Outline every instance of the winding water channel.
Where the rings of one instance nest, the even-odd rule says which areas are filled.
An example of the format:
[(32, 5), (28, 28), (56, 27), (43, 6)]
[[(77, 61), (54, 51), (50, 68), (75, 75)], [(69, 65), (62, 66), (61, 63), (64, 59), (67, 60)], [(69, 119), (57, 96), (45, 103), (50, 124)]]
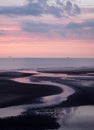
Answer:
[[(35, 84), (39, 84), (50, 85), (54, 86), (52, 85), (59, 87), (63, 90), (62, 93), (54, 95), (48, 96), (46, 96), (36, 99), (40, 102), (36, 102), (28, 105), (22, 105), (9, 107), (0, 109), (0, 114), (1, 112), (0, 116), (1, 118), (11, 116), (15, 116), (19, 115), (23, 112), (27, 110), (28, 108), (30, 109), (37, 108), (48, 107), (52, 106), (57, 105), (63, 101), (67, 100), (67, 97), (71, 95), (75, 92), (75, 90), (69, 87), (68, 86), (61, 83), (59, 83), (55, 81), (50, 81), (50, 77), (48, 77), (48, 80), (44, 81), (46, 80), (41, 80), (40, 77), (44, 75), (39, 74), (41, 75), (35, 76), (35, 78), (30, 77), (16, 78), (11, 80), (13, 80), (17, 82), (24, 83), (33, 84), (31, 83)], [(51, 74), (51, 78), (52, 77), (58, 78), (58, 74), (57, 76), (53, 75), (53, 77)]]

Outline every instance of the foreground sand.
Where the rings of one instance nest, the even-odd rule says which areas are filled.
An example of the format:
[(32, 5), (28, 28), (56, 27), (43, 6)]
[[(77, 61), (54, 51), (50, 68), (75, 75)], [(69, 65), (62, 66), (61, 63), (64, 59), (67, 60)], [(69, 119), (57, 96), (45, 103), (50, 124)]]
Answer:
[[(84, 69), (86, 70), (79, 69), (81, 70), (76, 70), (58, 71), (47, 71), (36, 73), (28, 73), (13, 71), (15, 72), (4, 72), (0, 73), (0, 108), (4, 108), (5, 107), (22, 105), (27, 104), (33, 104), (35, 99), (42, 97), (53, 95), (58, 95), (62, 93), (63, 95), (64, 91), (60, 86), (59, 88), (58, 84), (65, 85), (66, 85), (74, 90), (74, 93), (68, 96), (67, 100), (63, 101), (57, 105), (49, 106), (48, 107), (32, 109), (28, 108), (26, 112), (19, 116), (6, 118), (4, 119), (0, 119), (0, 129), (10, 129), (14, 130), (23, 129), (29, 130), (33, 129), (34, 130), (59, 129), (60, 125), (57, 121), (58, 117), (58, 115), (60, 116), (61, 114), (63, 121), (63, 115), (64, 117), (64, 122), (70, 115), (71, 117), (71, 109), (74, 109), (75, 112), (76, 107), (74, 106), (88, 106), (86, 105), (93, 106), (94, 104), (94, 70), (92, 69)], [(91, 121), (92, 122), (86, 123), (90, 125), (89, 127), (85, 128), (86, 130), (90, 127), (90, 130), (93, 130), (93, 117)], [(56, 84), (57, 85), (50, 85), (49, 82)], [(62, 115), (62, 111), (66, 112), (65, 116), (64, 113)], [(79, 126), (75, 126), (73, 130), (77, 128)], [(27, 82), (29, 80), (31, 83)], [(43, 81), (42, 85), (41, 81)], [(73, 126), (74, 125), (70, 126), (73, 127)]]
[[(44, 81), (52, 81), (50, 82), (65, 84), (71, 87), (75, 90), (75, 93), (71, 95), (67, 98), (67, 101), (65, 101), (58, 105), (65, 107), (68, 106), (90, 105), (94, 104), (94, 83), (93, 83), (88, 86), (84, 85), (84, 87), (80, 81), (82, 80), (86, 81), (93, 81), (93, 69), (88, 69), (82, 70), (83, 69), (78, 70), (69, 70), (65, 71), (65, 70), (60, 72), (60, 70), (58, 71), (44, 71), (44, 75), (39, 73), (39, 76), (36, 72), (36, 74), (32, 73), (27, 73), (14, 71), (8, 72), (1, 72), (0, 75), (0, 107), (3, 107), (22, 104), (28, 104), (32, 103), (32, 100), (37, 98), (40, 97), (51, 95), (55, 95), (61, 93), (63, 90), (59, 87), (55, 85), (55, 86), (44, 84), (40, 84), (36, 83), (38, 84), (31, 83), (33, 84), (26, 83), (22, 83), (14, 81), (13, 80), (13, 79), (18, 78), (18, 79), (24, 77), (30, 77), (31, 81), (35, 81), (37, 82), (42, 80)], [(70, 76), (69, 78), (63, 78), (61, 80), (61, 76), (63, 77), (63, 75), (60, 76), (57, 76), (57, 72), (59, 74), (68, 74), (67, 77)], [(55, 76), (47, 74), (47, 73), (54, 74), (52, 73), (56, 74)], [(90, 75), (89, 77), (85, 75)], [(76, 72), (76, 76), (74, 75)], [(83, 76), (82, 78), (81, 80), (81, 76)], [(77, 77), (78, 74), (78, 79)], [(70, 75), (71, 73), (71, 77)]]
[(36, 84), (20, 83), (16, 82), (11, 80), (11, 78), (17, 77), (15, 78), (27, 76), (29, 75), (30, 77), (30, 74), (27, 74), (23, 73), (23, 74), (19, 72), (5, 72), (0, 74), (1, 78), (0, 79), (0, 107), (4, 107), (14, 105), (29, 104), (33, 101), (31, 100), (39, 97), (51, 95), (56, 94), (58, 94), (62, 92), (62, 89), (58, 87), (49, 85), (40, 85)]

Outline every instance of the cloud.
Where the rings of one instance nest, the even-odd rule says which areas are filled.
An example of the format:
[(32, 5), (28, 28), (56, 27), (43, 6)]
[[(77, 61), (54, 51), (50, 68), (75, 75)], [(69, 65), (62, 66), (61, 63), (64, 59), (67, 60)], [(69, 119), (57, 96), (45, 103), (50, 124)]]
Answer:
[(31, 6), (33, 5), (29, 6), (29, 5), (17, 7), (13, 6), (15, 7), (0, 7), (0, 14), (5, 15), (21, 15), (19, 16), (24, 15), (32, 15), (36, 16), (41, 14), (42, 12), (41, 11), (41, 7), (39, 10), (39, 5), (37, 9), (37, 4), (35, 5)]
[(64, 24), (51, 24), (38, 22), (34, 22), (30, 21), (24, 22), (22, 24), (22, 30), (26, 32), (37, 34), (37, 33), (45, 35), (47, 34), (52, 35), (52, 30), (54, 33), (54, 37), (58, 36), (57, 35), (63, 38), (64, 39), (72, 39), (77, 40), (75, 39), (84, 40), (91, 40), (93, 39), (94, 41), (94, 24), (93, 20), (89, 20), (91, 21), (86, 21), (79, 23), (71, 22), (67, 24), (63, 25)]
[(76, 23), (72, 22), (66, 25), (66, 29), (80, 29), (78, 28), (82, 29), (86, 27), (92, 28), (93, 27), (94, 29), (94, 21), (93, 20), (89, 20), (84, 22), (78, 23)]
[(38, 33), (50, 33), (51, 30), (56, 30), (61, 27), (60, 25), (56, 24), (40, 23), (42, 22), (37, 23), (39, 22), (34, 22), (30, 21), (28, 22), (23, 22), (22, 25), (22, 30), (27, 32)]
[(67, 16), (71, 16), (76, 15), (80, 13), (80, 8), (71, 0), (65, 0), (65, 2), (60, 0), (54, 0), (54, 3), (50, 4), (52, 3), (48, 0), (27, 0), (27, 4), (20, 6), (1, 6), (0, 9), (0, 14), (5, 15), (27, 15), (38, 16), (44, 14), (51, 14), (57, 17), (63, 17), (67, 15)]
[[(74, 39), (80, 39), (87, 40), (85, 39), (90, 40), (94, 40), (94, 20), (87, 20), (89, 21), (85, 21), (80, 23), (76, 23), (72, 22), (66, 25), (65, 25), (64, 29), (67, 34), (69, 34), (70, 37)], [(64, 33), (63, 31), (62, 33)]]
[(79, 14), (80, 13), (80, 9), (77, 5), (72, 3), (71, 1), (67, 1), (66, 3), (66, 7), (65, 8), (68, 14), (71, 15)]

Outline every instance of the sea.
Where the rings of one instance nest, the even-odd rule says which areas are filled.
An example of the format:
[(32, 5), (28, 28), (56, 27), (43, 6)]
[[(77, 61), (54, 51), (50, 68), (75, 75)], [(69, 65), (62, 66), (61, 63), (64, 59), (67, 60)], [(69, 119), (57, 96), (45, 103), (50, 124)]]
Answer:
[(0, 58), (0, 70), (12, 70), (16, 69), (17, 71), (17, 69), (30, 70), (46, 69), (58, 68), (56, 69), (60, 68), (58, 69), (64, 68), (68, 68), (73, 67), (71, 68), (77, 67), (75, 68), (83, 67), (87, 67), (85, 68), (90, 67), (90, 68), (94, 67), (94, 58)]

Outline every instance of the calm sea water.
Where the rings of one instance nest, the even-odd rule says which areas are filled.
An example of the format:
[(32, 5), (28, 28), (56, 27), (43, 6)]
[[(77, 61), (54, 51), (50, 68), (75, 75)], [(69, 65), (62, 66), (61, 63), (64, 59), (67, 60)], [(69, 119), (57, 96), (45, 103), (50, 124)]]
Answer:
[(94, 58), (81, 58), (83, 59), (79, 58), (0, 58), (0, 70), (5, 70), (20, 69), (30, 69), (34, 70), (42, 68), (57, 68), (72, 67), (94, 67)]

